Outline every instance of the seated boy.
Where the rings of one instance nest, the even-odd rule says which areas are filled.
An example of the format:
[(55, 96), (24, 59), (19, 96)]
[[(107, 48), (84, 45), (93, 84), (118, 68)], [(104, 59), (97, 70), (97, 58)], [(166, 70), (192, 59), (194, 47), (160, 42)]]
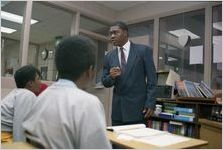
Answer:
[(94, 73), (93, 67), (95, 63), (95, 53), (96, 49), (90, 40), (77, 36), (68, 38), (61, 41), (56, 50), (55, 57), (56, 66), (58, 70), (58, 74), (59, 80), (47, 88), (44, 92), (39, 95), (37, 102), (33, 107), (32, 110), (27, 117), (23, 125), (27, 138), (27, 142), (39, 148), (66, 149), (86, 149), (90, 148), (95, 149), (105, 149), (112, 148), (108, 139), (107, 140), (106, 131), (105, 118), (103, 106), (97, 97), (82, 90), (88, 87), (89, 83), (92, 81)]
[(31, 107), (36, 99), (34, 92), (38, 92), (39, 91), (40, 83), (41, 83), (39, 70), (37, 70), (34, 66), (30, 65), (27, 65), (22, 67), (16, 71), (14, 77), (17, 88), (13, 90), (2, 100), (1, 105), (1, 142), (3, 143), (17, 141), (25, 141), (24, 131), (22, 127), (22, 125), (24, 118), (28, 113), (30, 111)]

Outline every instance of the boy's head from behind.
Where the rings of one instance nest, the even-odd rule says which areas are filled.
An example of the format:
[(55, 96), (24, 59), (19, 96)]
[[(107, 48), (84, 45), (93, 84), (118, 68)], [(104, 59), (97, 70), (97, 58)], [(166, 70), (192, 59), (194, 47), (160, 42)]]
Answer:
[(16, 84), (17, 88), (25, 88), (35, 93), (36, 92), (38, 92), (40, 88), (40, 82), (41, 84), (40, 78), (40, 74), (39, 70), (32, 65), (28, 65), (24, 66), (20, 68), (15, 72), (14, 77)]
[[(93, 69), (95, 62), (95, 54), (96, 48), (92, 41), (89, 39), (79, 36), (74, 36), (67, 38), (63, 39), (57, 47), (56, 50), (55, 57), (55, 61), (58, 72), (59, 78), (67, 79), (72, 81), (79, 82), (81, 78), (82, 79), (87, 80), (91, 80), (92, 79)], [(81, 84), (85, 84), (88, 82), (86, 81), (85, 83), (81, 81), (80, 85)]]

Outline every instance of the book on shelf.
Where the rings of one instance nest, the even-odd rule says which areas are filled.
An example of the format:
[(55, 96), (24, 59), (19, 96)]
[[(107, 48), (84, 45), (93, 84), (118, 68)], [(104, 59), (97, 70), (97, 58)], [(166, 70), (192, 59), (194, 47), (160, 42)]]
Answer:
[(193, 124), (189, 124), (184, 122), (178, 121), (172, 121), (174, 120), (166, 121), (161, 121), (163, 120), (158, 121), (152, 120), (148, 120), (148, 127), (150, 128), (157, 129), (158, 125), (160, 128), (160, 130), (167, 131), (170, 133), (171, 133), (184, 136), (192, 137), (196, 136), (192, 133), (194, 130)]
[(203, 81), (202, 81), (199, 83), (194, 82), (186, 80), (178, 80), (180, 81), (176, 81), (175, 85), (177, 90), (180, 97), (187, 97), (208, 98), (213, 98), (214, 96), (214, 95), (210, 87)]
[(174, 115), (174, 119), (181, 121), (192, 122), (193, 122), (195, 117), (191, 116), (181, 115)]
[(181, 112), (184, 113), (182, 112), (187, 113), (194, 113), (194, 109), (192, 108), (176, 107), (174, 107), (174, 111), (177, 112)]

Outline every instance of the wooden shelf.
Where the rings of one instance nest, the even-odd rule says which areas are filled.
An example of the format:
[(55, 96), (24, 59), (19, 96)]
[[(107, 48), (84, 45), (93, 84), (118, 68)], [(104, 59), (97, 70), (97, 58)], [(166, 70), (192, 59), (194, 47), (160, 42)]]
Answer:
[(193, 122), (177, 120), (173, 118), (167, 119), (169, 118), (164, 118), (156, 116), (152, 118), (152, 120), (167, 121), (173, 121), (185, 123), (193, 125), (195, 130), (195, 137), (198, 138), (200, 137), (200, 128), (201, 124), (208, 126), (207, 124), (218, 127), (221, 126), (221, 123), (214, 121), (208, 120), (202, 118), (207, 118), (211, 113), (213, 107), (220, 107), (223, 105), (215, 103), (214, 99), (199, 98), (191, 97), (179, 97), (175, 99), (165, 98), (157, 98), (156, 103), (159, 104), (166, 104), (164, 103), (176, 104), (176, 106), (188, 108), (193, 108), (194, 110), (195, 117)]
[(197, 98), (192, 97), (194, 98), (184, 97), (184, 98), (182, 97), (180, 98), (173, 99), (167, 98), (157, 98), (157, 100), (155, 101), (160, 102), (172, 103), (183, 104), (196, 104), (211, 105), (217, 105), (215, 106), (220, 105), (222, 104), (216, 104), (214, 100), (213, 99)]
[(170, 119), (156, 116), (152, 116), (152, 118), (157, 119), (159, 119), (169, 121), (173, 121), (186, 123), (193, 124), (198, 124), (194, 121), (192, 122), (188, 121), (176, 120), (178, 119), (170, 118)]
[(202, 124), (203, 124), (217, 128), (222, 129), (222, 123), (220, 122), (210, 120), (206, 119), (199, 119), (199, 123)]

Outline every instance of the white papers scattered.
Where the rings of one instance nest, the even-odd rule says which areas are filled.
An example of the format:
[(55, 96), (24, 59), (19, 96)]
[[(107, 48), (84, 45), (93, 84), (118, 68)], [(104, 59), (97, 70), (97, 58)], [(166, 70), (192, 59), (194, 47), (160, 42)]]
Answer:
[(162, 134), (166, 133), (165, 132), (149, 128), (142, 128), (138, 129), (128, 130), (120, 131), (119, 134), (123, 134), (138, 138), (152, 136)]
[(191, 139), (184, 137), (178, 136), (171, 134), (168, 133), (164, 134), (151, 137), (153, 138), (149, 137), (146, 137), (138, 139), (135, 139), (138, 141), (147, 143), (153, 145), (160, 147), (168, 146), (169, 145), (176, 144), (182, 142), (188, 141)]
[(174, 71), (170, 69), (166, 82), (166, 85), (173, 86), (175, 86), (175, 81), (181, 80), (180, 79), (180, 75), (175, 72)]
[(156, 130), (151, 128), (145, 128), (147, 127), (143, 124), (134, 124), (136, 125), (131, 125), (117, 126), (107, 127), (108, 130), (113, 129), (113, 131), (115, 131), (117, 135), (117, 139), (120, 140), (132, 141), (136, 141), (144, 143), (147, 143), (158, 147), (162, 147), (171, 145), (190, 140), (190, 138), (185, 137), (172, 134), (165, 131)]
[(203, 45), (199, 46), (196, 46), (190, 47), (190, 55), (189, 64), (203, 64)]
[(107, 127), (107, 130), (115, 131), (116, 132), (126, 130), (137, 129), (141, 128), (145, 128), (146, 127), (145, 124), (134, 124), (132, 125), (117, 126), (111, 126)]
[(123, 134), (119, 134), (121, 135), (118, 135), (117, 139), (120, 140), (133, 140), (134, 138), (134, 137), (127, 135)]

